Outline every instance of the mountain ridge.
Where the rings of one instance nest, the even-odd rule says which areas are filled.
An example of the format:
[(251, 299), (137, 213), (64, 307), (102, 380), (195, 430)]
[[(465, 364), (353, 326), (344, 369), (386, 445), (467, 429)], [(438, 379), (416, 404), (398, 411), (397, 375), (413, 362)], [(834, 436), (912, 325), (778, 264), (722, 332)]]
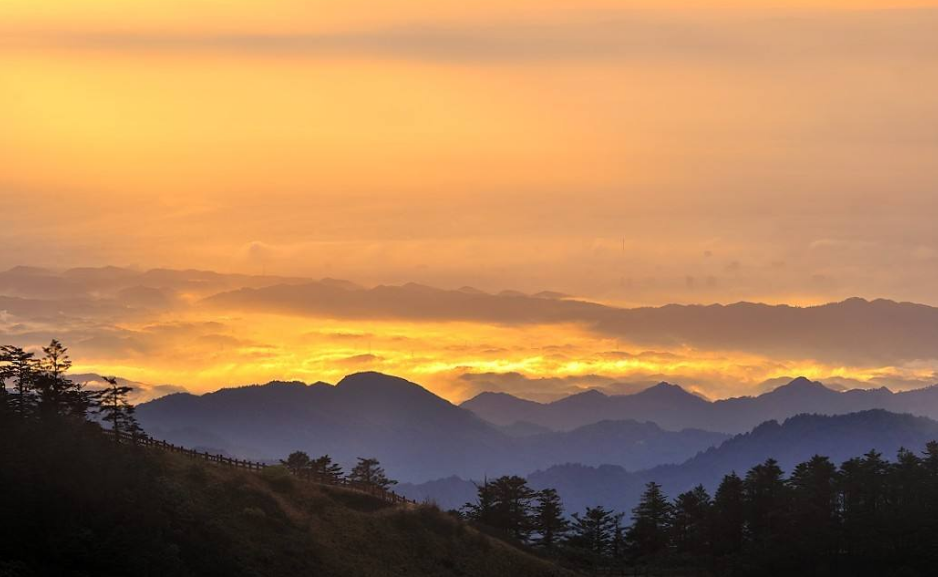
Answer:
[[(603, 420), (639, 418), (652, 421), (669, 430), (694, 428), (731, 433), (743, 432), (767, 420), (782, 419), (810, 410), (827, 414), (843, 414), (870, 409), (882, 409), (938, 418), (938, 384), (908, 391), (894, 392), (885, 387), (874, 389), (856, 389), (840, 392), (805, 377), (797, 377), (786, 384), (756, 396), (746, 396), (710, 401), (692, 393), (677, 385), (662, 383), (636, 393), (621, 395), (585, 396), (581, 393), (546, 404), (517, 398), (505, 393), (498, 396), (487, 396), (483, 393), (463, 402), (460, 406), (499, 426), (509, 426), (517, 420), (559, 431), (567, 430)], [(568, 399), (575, 399), (576, 411), (569, 410)]]

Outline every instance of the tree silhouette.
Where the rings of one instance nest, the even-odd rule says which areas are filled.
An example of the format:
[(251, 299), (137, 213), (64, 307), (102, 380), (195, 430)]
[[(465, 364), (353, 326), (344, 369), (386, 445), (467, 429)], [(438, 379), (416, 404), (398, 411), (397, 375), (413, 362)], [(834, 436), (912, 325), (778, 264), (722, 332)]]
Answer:
[(594, 563), (600, 558), (610, 553), (612, 543), (615, 536), (615, 530), (617, 523), (617, 517), (621, 519), (621, 514), (617, 514), (601, 506), (587, 507), (583, 515), (575, 512), (572, 516), (573, 520), (570, 531), (569, 544), (587, 551), (592, 555)]
[(387, 490), (393, 485), (397, 484), (397, 481), (388, 479), (384, 470), (376, 458), (359, 458), (357, 463), (350, 473), (348, 477), (352, 482), (381, 488)]
[(309, 469), (312, 462), (308, 454), (302, 451), (295, 451), (288, 455), (286, 460), (279, 461), (290, 470), (293, 474), (298, 474)]
[(33, 353), (27, 353), (22, 348), (5, 345), (0, 348), (0, 374), (5, 383), (11, 387), (8, 403), (12, 412), (24, 417), (30, 415), (36, 410), (37, 402), (37, 397), (35, 389), (37, 377), (37, 364)]
[(501, 530), (507, 535), (520, 541), (526, 541), (530, 536), (534, 528), (534, 521), (532, 513), (537, 493), (528, 486), (524, 478), (517, 476), (503, 476), (493, 480), (487, 480), (481, 485), (477, 486), (477, 503), (466, 503), (464, 510), (467, 518), (492, 528)]
[(681, 494), (675, 499), (672, 509), (671, 536), (677, 555), (686, 563), (693, 566), (700, 566), (704, 564), (704, 560), (710, 552), (712, 531), (712, 504), (710, 496), (701, 484), (692, 490)]
[(39, 409), (44, 412), (62, 415), (72, 415), (84, 417), (92, 405), (94, 400), (93, 396), (82, 390), (81, 385), (72, 381), (65, 376), (72, 364), (68, 354), (68, 349), (57, 340), (53, 339), (47, 347), (42, 348), (44, 355), (39, 361), (39, 370), (34, 385), (39, 397), (38, 401)]
[(115, 377), (101, 377), (109, 385), (97, 394), (98, 404), (98, 411), (102, 416), (102, 421), (111, 425), (111, 430), (115, 438), (119, 440), (122, 434), (138, 434), (141, 429), (135, 417), (135, 407), (129, 403), (127, 397), (134, 388), (124, 385), (120, 385)]
[(536, 499), (533, 509), (532, 521), (533, 531), (538, 534), (537, 545), (548, 551), (553, 551), (557, 543), (568, 531), (569, 523), (564, 516), (563, 505), (560, 497), (555, 489), (549, 488), (536, 493)]
[(337, 482), (341, 479), (343, 474), (342, 467), (333, 461), (329, 455), (323, 455), (312, 461), (310, 464), (311, 469), (314, 474), (330, 482)]
[(626, 534), (626, 543), (632, 558), (640, 562), (652, 562), (663, 553), (669, 542), (669, 531), (672, 518), (672, 507), (663, 493), (660, 485), (654, 482), (648, 482), (638, 505), (633, 510), (633, 522)]
[(494, 527), (495, 519), (495, 501), (494, 490), (490, 482), (486, 478), (481, 485), (476, 484), (477, 498), (476, 502), (468, 502), (463, 505), (462, 510), (462, 514), (467, 518), (478, 523)]
[(745, 510), (743, 492), (743, 480), (733, 472), (723, 478), (714, 496), (713, 510), (714, 514), (712, 542), (713, 552), (717, 559), (722, 560), (726, 559), (731, 560), (742, 551), (744, 540)]
[(748, 472), (743, 482), (747, 537), (760, 554), (768, 554), (785, 530), (784, 524), (787, 516), (787, 506), (788, 488), (784, 480), (782, 471), (774, 459), (769, 459), (763, 463), (755, 466)]

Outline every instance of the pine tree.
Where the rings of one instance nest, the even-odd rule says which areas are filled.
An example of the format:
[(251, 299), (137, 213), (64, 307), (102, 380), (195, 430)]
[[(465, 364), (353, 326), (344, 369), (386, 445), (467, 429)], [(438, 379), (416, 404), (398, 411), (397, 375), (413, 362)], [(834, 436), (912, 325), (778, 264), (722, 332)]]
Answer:
[(532, 503), (536, 493), (527, 485), (527, 481), (523, 478), (518, 476), (501, 476), (490, 483), (494, 499), (493, 508), (495, 527), (502, 529), (509, 535), (520, 541), (526, 541), (531, 533), (531, 517)]
[(536, 502), (533, 509), (533, 530), (538, 534), (537, 545), (548, 551), (553, 551), (557, 543), (566, 533), (569, 527), (569, 523), (564, 516), (563, 505), (559, 495), (555, 489), (549, 488), (536, 493)]
[(476, 485), (477, 493), (477, 499), (475, 503), (469, 502), (465, 503), (462, 508), (462, 514), (468, 519), (487, 526), (494, 527), (495, 517), (495, 500), (494, 491), (491, 483), (486, 478), (481, 485)]
[(6, 383), (10, 388), (8, 403), (12, 412), (22, 417), (26, 417), (34, 413), (37, 405), (37, 397), (35, 389), (37, 378), (37, 364), (33, 353), (28, 353), (18, 347), (6, 345), (0, 348), (0, 370)]
[(681, 494), (674, 500), (671, 527), (671, 538), (674, 544), (676, 552), (689, 566), (702, 566), (705, 558), (710, 550), (712, 510), (712, 503), (709, 495), (701, 484), (692, 490)]
[(785, 523), (788, 512), (787, 504), (788, 490), (782, 471), (774, 459), (769, 459), (763, 463), (755, 466), (748, 472), (743, 482), (747, 536), (762, 555), (775, 545), (785, 532)]
[(388, 479), (378, 460), (374, 458), (359, 458), (358, 462), (352, 470), (348, 477), (351, 482), (381, 488), (387, 490), (398, 481)]
[(576, 513), (572, 515), (573, 520), (568, 541), (569, 545), (586, 550), (593, 556), (595, 561), (609, 554), (614, 537), (617, 519), (622, 517), (601, 506), (587, 507), (583, 515)]
[(795, 548), (794, 554), (806, 558), (817, 559), (819, 565), (829, 565), (832, 557), (836, 552), (839, 536), (838, 492), (837, 487), (837, 468), (828, 458), (816, 455), (809, 460), (796, 466), (792, 473), (788, 483), (791, 489), (791, 513), (793, 526), (791, 546)]
[(294, 451), (288, 456), (286, 460), (280, 460), (281, 464), (287, 467), (292, 473), (297, 474), (307, 471), (310, 467), (312, 462), (308, 454), (302, 451)]
[(132, 387), (120, 385), (115, 377), (102, 377), (109, 386), (98, 393), (98, 411), (102, 416), (102, 421), (110, 424), (110, 428), (114, 436), (118, 441), (123, 433), (134, 435), (142, 431), (135, 417), (135, 408), (127, 399), (129, 393), (133, 391)]
[(657, 557), (663, 554), (669, 543), (669, 534), (672, 517), (672, 507), (663, 493), (660, 485), (649, 481), (637, 507), (633, 508), (632, 524), (626, 533), (626, 544), (632, 558), (637, 561), (646, 563), (655, 561)]
[(330, 482), (337, 482), (342, 478), (343, 474), (342, 467), (337, 463), (333, 462), (329, 455), (324, 455), (312, 461), (311, 468), (314, 474)]
[(715, 493), (713, 507), (714, 515), (713, 538), (712, 536), (714, 554), (718, 557), (731, 557), (736, 555), (742, 550), (744, 542), (745, 509), (743, 489), (743, 480), (733, 471), (724, 477)]
[(39, 397), (39, 409), (48, 414), (71, 415), (85, 417), (94, 400), (90, 394), (82, 390), (81, 385), (70, 380), (65, 375), (72, 365), (67, 349), (57, 340), (53, 339), (47, 347), (42, 348), (44, 355), (39, 361), (39, 371), (34, 384)]
[(467, 503), (463, 508), (467, 518), (492, 528), (501, 530), (507, 535), (522, 542), (527, 541), (533, 530), (535, 521), (532, 516), (533, 503), (537, 493), (530, 488), (524, 478), (517, 476), (503, 476), (493, 480), (487, 480), (481, 485), (477, 486), (478, 495), (476, 503)]

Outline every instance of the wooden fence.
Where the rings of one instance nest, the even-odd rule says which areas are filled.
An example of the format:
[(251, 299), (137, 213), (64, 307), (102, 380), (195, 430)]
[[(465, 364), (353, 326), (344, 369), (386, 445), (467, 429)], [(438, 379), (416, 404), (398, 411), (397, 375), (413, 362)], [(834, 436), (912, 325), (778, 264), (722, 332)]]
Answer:
[[(219, 454), (198, 451), (143, 435), (135, 435), (127, 433), (119, 433), (118, 438), (120, 443), (159, 449), (216, 464), (256, 472), (262, 471), (270, 465), (262, 462), (236, 459)], [(417, 504), (416, 502), (377, 485), (351, 481), (344, 477), (319, 474), (309, 469), (305, 469), (296, 471), (288, 469), (295, 476), (308, 482), (323, 485), (337, 486), (371, 495), (391, 504), (404, 506)]]

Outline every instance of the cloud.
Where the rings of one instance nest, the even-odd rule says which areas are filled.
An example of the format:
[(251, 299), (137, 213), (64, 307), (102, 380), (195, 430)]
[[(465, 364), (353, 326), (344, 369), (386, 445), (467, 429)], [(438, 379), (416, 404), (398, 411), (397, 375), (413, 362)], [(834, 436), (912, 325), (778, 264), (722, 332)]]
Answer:
[(523, 296), (502, 296), (442, 290), (415, 284), (350, 291), (317, 283), (284, 285), (219, 294), (204, 301), (206, 305), (217, 309), (258, 311), (352, 319), (392, 319), (418, 321), (464, 321), (503, 325), (578, 324), (599, 335), (626, 340), (638, 346), (689, 347), (704, 350), (735, 351), (791, 359), (808, 359), (863, 367), (938, 358), (938, 308), (883, 300), (869, 301), (858, 299), (814, 307), (774, 306), (750, 303), (705, 306), (681, 305), (627, 309), (574, 300), (552, 300)]
[(938, 11), (922, 9), (873, 12), (801, 13), (785, 17), (771, 12), (751, 12), (723, 18), (667, 12), (611, 11), (598, 15), (594, 12), (566, 13), (564, 20), (491, 21), (460, 24), (430, 22), (357, 32), (329, 33), (125, 33), (121, 32), (34, 34), (18, 40), (29, 45), (50, 43), (72, 49), (195, 53), (204, 52), (242, 53), (255, 56), (358, 57), (470, 63), (543, 62), (652, 61), (715, 62), (757, 65), (814, 59), (898, 58), (933, 59), (938, 43), (932, 33), (938, 20)]

